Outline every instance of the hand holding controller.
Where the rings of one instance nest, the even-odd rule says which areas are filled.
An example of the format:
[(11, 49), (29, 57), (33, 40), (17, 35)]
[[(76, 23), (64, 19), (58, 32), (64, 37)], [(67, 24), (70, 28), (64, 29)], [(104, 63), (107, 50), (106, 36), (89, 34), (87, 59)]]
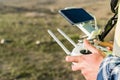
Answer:
[(77, 44), (77, 45), (72, 51), (70, 55), (73, 56), (77, 56), (90, 54), (92, 53), (88, 50), (84, 48), (86, 47), (82, 46), (85, 45), (83, 43), (79, 44), (81, 43)]
[(73, 71), (77, 71), (80, 70), (82, 74), (83, 74), (86, 79), (87, 80), (96, 80), (98, 71), (99, 69), (99, 67), (104, 57), (102, 54), (102, 52), (98, 49), (89, 43), (88, 40), (84, 40), (85, 46), (92, 54), (87, 55), (73, 56), (66, 56), (66, 61), (68, 62), (72, 62), (73, 64), (71, 67)]

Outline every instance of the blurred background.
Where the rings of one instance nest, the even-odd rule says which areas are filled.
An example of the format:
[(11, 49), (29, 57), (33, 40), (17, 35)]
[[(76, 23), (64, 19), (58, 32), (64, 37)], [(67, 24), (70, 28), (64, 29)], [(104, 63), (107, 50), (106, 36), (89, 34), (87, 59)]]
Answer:
[(96, 16), (98, 25), (99, 27), (103, 28), (107, 22), (109, 18), (113, 15), (110, 9), (109, 0), (0, 0), (0, 80), (85, 80), (83, 76), (80, 73), (80, 71), (74, 72), (71, 69), (71, 63), (67, 63), (65, 62), (65, 58), (66, 54), (65, 53), (56, 43), (49, 35), (47, 32), (48, 29), (52, 30), (66, 46), (69, 50), (72, 50), (73, 46), (66, 41), (56, 30), (58, 28), (62, 29), (64, 32), (76, 42), (78, 42), (77, 40), (79, 39), (81, 35), (85, 35), (78, 28), (71, 25), (62, 17), (60, 15), (58, 12), (59, 9), (62, 9), (66, 7), (78, 7), (83, 8), (92, 14)]

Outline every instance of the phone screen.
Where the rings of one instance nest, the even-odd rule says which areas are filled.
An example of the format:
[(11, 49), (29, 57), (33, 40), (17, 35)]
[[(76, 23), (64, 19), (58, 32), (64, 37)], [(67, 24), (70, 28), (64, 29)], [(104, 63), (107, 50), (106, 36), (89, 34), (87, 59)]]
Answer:
[(87, 12), (83, 9), (81, 8), (72, 8), (70, 9), (64, 9), (59, 11), (61, 15), (67, 19), (70, 23), (74, 25), (75, 24), (88, 21), (93, 20), (95, 19)]

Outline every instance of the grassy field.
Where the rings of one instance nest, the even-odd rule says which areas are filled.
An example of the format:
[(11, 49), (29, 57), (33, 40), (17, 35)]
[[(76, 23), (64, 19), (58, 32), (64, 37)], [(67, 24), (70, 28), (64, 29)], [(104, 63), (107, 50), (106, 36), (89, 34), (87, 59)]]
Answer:
[[(80, 73), (80, 71), (76, 72), (72, 72), (71, 67), (70, 69), (71, 64), (70, 63), (66, 63), (64, 59), (66, 55), (63, 51), (49, 35), (47, 32), (48, 29), (52, 30), (67, 47), (71, 50), (73, 47), (65, 40), (64, 40), (62, 36), (60, 36), (56, 30), (58, 28), (62, 29), (65, 32), (76, 42), (83, 33), (78, 29), (75, 27), (73, 27), (58, 14), (58, 10), (65, 7), (71, 6), (82, 7), (92, 13), (97, 17), (99, 26), (104, 26), (109, 18), (112, 14), (110, 11), (109, 6), (109, 1), (107, 0), (97, 0), (99, 1), (93, 0), (82, 0), (78, 0), (74, 1), (70, 0), (69, 2), (62, 0), (19, 0), (21, 1), (15, 0), (12, 1), (8, 0), (0, 0), (0, 52), (0, 80), (84, 80), (84, 78)], [(107, 7), (103, 9), (103, 5)], [(99, 13), (102, 11), (103, 14)]]

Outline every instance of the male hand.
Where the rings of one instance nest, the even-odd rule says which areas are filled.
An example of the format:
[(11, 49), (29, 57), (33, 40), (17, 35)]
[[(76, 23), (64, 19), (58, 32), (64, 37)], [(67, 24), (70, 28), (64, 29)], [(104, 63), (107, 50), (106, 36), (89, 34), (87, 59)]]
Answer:
[(113, 47), (113, 41), (106, 42), (102, 42), (97, 40), (94, 40), (94, 44), (95, 43), (101, 46), (105, 47), (109, 50), (112, 51)]
[(87, 80), (96, 80), (98, 71), (99, 69), (99, 67), (104, 57), (101, 51), (97, 49), (92, 45), (87, 41), (89, 40), (84, 40), (84, 44), (87, 49), (93, 53), (91, 54), (86, 55), (74, 56), (66, 56), (66, 61), (69, 62), (73, 62), (77, 63), (72, 65), (72, 70), (75, 71), (80, 70), (82, 74), (83, 74), (86, 79)]

